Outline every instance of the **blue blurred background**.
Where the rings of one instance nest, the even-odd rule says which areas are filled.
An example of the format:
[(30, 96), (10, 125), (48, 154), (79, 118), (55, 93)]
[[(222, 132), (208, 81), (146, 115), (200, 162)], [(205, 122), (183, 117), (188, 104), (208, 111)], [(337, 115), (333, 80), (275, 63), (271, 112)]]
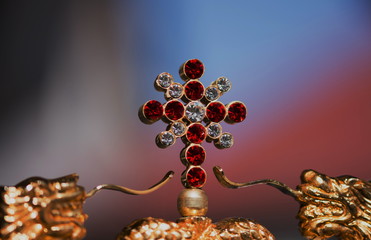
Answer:
[(208, 154), (204, 166), (209, 174), (206, 189), (210, 203), (208, 216), (216, 221), (226, 217), (239, 216), (255, 219), (273, 232), (278, 239), (301, 239), (295, 217), (299, 207), (295, 201), (266, 186), (258, 186), (247, 189), (233, 190), (222, 188), (213, 177), (212, 166), (221, 165), (229, 178), (241, 182), (265, 178), (277, 179), (293, 187), (299, 184), (301, 171), (310, 168), (334, 176), (348, 174), (370, 180), (371, 140), (371, 2), (366, 0), (292, 1), (168, 1), (1, 1), (0, 6), (0, 76), (1, 80), (0, 95), (0, 185), (13, 185), (27, 177), (36, 175), (51, 178), (75, 172), (80, 175), (80, 183), (88, 190), (101, 183), (112, 183), (138, 189), (147, 188), (156, 182), (169, 170), (175, 170), (176, 176), (168, 185), (153, 194), (142, 196), (131, 196), (113, 192), (102, 192), (86, 202), (88, 239), (113, 239), (123, 226), (138, 218), (150, 216), (174, 220), (179, 217), (176, 208), (176, 198), (182, 187), (179, 179), (184, 167), (177, 157), (183, 146), (180, 142), (166, 150), (156, 148), (154, 141), (156, 134), (165, 129), (165, 124), (143, 125), (137, 117), (137, 110), (146, 100), (154, 99), (164, 102), (163, 94), (154, 90), (153, 82), (157, 74), (165, 71), (173, 74), (180, 83), (177, 73), (179, 66), (189, 58), (198, 58), (204, 62), (206, 71), (202, 80), (206, 86), (220, 76), (228, 76), (233, 84), (232, 90), (220, 99), (225, 103), (238, 99), (246, 103), (250, 113), (246, 121), (236, 125), (223, 124), (224, 129), (235, 135), (235, 145), (231, 149), (220, 151), (211, 144), (204, 144)]

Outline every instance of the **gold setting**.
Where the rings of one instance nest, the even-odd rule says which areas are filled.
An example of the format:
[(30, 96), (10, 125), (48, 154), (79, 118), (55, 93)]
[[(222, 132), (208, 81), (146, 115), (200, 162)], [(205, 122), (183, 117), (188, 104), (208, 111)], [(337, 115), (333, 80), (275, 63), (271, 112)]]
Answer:
[[(166, 148), (172, 146), (176, 141), (176, 136), (173, 132), (169, 131), (162, 131), (164, 132), (159, 133), (156, 138), (156, 145), (160, 148)], [(161, 139), (166, 138), (166, 134), (168, 138), (169, 137), (171, 136), (171, 141), (172, 142), (166, 143)]]
[[(200, 82), (200, 78), (204, 75), (205, 67), (203, 63), (197, 59), (190, 59), (181, 65), (179, 71), (180, 77), (186, 82), (182, 85), (175, 82), (173, 76), (166, 72), (161, 73), (155, 80), (155, 89), (165, 92), (165, 97), (166, 101), (163, 105), (162, 120), (168, 124), (166, 131), (159, 133), (156, 137), (156, 143), (158, 147), (165, 148), (173, 145), (179, 136), (186, 146), (193, 144), (201, 145), (204, 141), (209, 142), (213, 142), (217, 148), (222, 149), (232, 147), (233, 143), (233, 136), (229, 133), (223, 133), (221, 125), (219, 123), (226, 120), (228, 112), (227, 106), (222, 103), (218, 100), (220, 96), (230, 90), (232, 86), (230, 80), (225, 77), (220, 77), (212, 83), (207, 88)], [(146, 108), (146, 112), (148, 117), (152, 115), (157, 117), (160, 111), (156, 106)], [(211, 108), (210, 105), (216, 103), (220, 105), (226, 113), (219, 119), (218, 117), (219, 107)], [(186, 126), (185, 131), (178, 133), (173, 129), (174, 125), (182, 123)], [(208, 127), (212, 126), (212, 124), (218, 127), (219, 132), (214, 135), (208, 132)], [(179, 86), (179, 95), (175, 96), (169, 93), (172, 86)], [(186, 183), (187, 179), (183, 173), (181, 180), (185, 187), (191, 187)], [(206, 95), (206, 89), (213, 89), (214, 96)], [(181, 160), (184, 165), (189, 166), (184, 157), (181, 152)], [(179, 107), (175, 106), (171, 109), (169, 104), (175, 102), (179, 104)], [(140, 118), (145, 124), (149, 121), (143, 118), (143, 109)], [(191, 171), (187, 168), (185, 172)], [(214, 119), (211, 114), (216, 116)], [(165, 79), (161, 78), (165, 75)], [(201, 127), (193, 127), (199, 125)], [(236, 111), (235, 114), (240, 114)], [(150, 123), (154, 122), (153, 119)]]
[[(214, 140), (214, 145), (219, 149), (223, 149), (232, 147), (234, 143), (234, 139), (233, 135), (227, 132), (225, 132), (221, 134), (220, 137)], [(230, 137), (231, 139), (231, 144), (230, 144), (227, 146), (226, 146), (222, 143), (223, 137)]]
[[(227, 92), (231, 90), (232, 86), (232, 85), (231, 81), (226, 77), (222, 76), (220, 77), (212, 83), (212, 85), (217, 87), (220, 90), (221, 94), (222, 95)], [(228, 89), (224, 90), (220, 89), (219, 85), (221, 80), (222, 80), (225, 79), (229, 82), (230, 86), (229, 85)]]
[[(177, 138), (179, 138), (183, 137), (186, 133), (187, 127), (185, 123), (181, 120), (177, 120), (179, 121), (175, 121), (171, 123), (172, 124), (168, 126), (167, 130), (172, 132)], [(184, 126), (184, 130), (183, 133), (179, 134), (176, 134), (174, 130), (174, 128), (173, 130), (175, 124), (182, 124)]]
[[(173, 76), (169, 73), (165, 72), (161, 73), (156, 77), (154, 84), (156, 90), (161, 91), (165, 91), (169, 88), (171, 84), (174, 80)], [(160, 77), (163, 75), (168, 75), (170, 78), (170, 85), (167, 87), (162, 86), (160, 83)]]
[[(221, 127), (220, 123), (210, 122), (212, 123), (210, 123), (206, 126), (207, 134), (208, 132), (206, 141), (210, 142), (217, 141), (219, 139), (223, 132), (222, 131), (222, 125)], [(220, 133), (216, 136), (211, 136), (210, 134), (209, 127), (213, 125), (217, 125), (218, 127), (219, 129), (220, 127)]]
[[(215, 85), (212, 84), (206, 88), (205, 91), (205, 95), (203, 101), (204, 102), (211, 102), (216, 100), (221, 97), (222, 93)], [(215, 98), (211, 99), (208, 97), (206, 93), (207, 93), (208, 89), (212, 89), (210, 88), (214, 88), (217, 93), (217, 96)]]
[[(185, 96), (184, 91), (184, 87), (182, 84), (178, 83), (175, 83), (175, 82), (171, 84), (169, 88), (166, 89), (165, 95), (165, 99), (168, 101), (172, 99), (181, 99)], [(181, 92), (180, 92), (179, 96), (172, 96), (170, 92), (172, 90), (171, 88), (175, 86), (176, 86), (180, 88), (181, 88)]]

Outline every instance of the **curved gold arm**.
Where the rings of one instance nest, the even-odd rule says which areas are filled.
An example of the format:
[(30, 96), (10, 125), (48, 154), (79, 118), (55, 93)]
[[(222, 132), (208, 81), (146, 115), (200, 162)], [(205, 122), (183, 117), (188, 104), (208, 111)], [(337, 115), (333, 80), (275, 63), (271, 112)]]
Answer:
[(252, 181), (244, 183), (237, 183), (230, 180), (226, 177), (221, 167), (217, 166), (216, 165), (213, 169), (215, 175), (220, 184), (225, 187), (235, 189), (247, 187), (260, 184), (263, 184), (271, 186), (279, 190), (285, 194), (289, 195), (296, 198), (302, 193), (299, 192), (294, 190), (283, 183), (276, 180), (271, 179), (267, 179)]
[(134, 195), (141, 195), (148, 194), (155, 191), (164, 185), (169, 181), (171, 180), (174, 175), (174, 171), (169, 171), (160, 181), (151, 187), (145, 190), (136, 190), (124, 187), (117, 185), (107, 184), (103, 184), (96, 187), (90, 191), (86, 194), (86, 198), (92, 197), (93, 196), (98, 192), (104, 189), (118, 191), (129, 194)]

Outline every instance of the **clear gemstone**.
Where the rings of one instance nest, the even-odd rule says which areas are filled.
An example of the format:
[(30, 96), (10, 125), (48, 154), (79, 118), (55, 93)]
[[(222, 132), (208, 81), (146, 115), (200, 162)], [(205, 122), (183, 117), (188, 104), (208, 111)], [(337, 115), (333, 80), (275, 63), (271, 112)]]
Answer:
[(186, 128), (185, 124), (182, 122), (174, 122), (171, 127), (172, 131), (176, 136), (180, 136), (184, 135)]
[(216, 80), (216, 84), (218, 88), (221, 92), (226, 92), (230, 90), (231, 88), (231, 82), (228, 78), (224, 77), (220, 77)]
[(208, 126), (207, 131), (208, 129), (208, 135), (212, 138), (218, 138), (222, 132), (222, 128), (220, 124), (216, 123), (212, 123)]
[(200, 122), (204, 119), (205, 115), (205, 106), (201, 103), (197, 101), (198, 102), (194, 101), (196, 102), (191, 102), (187, 104), (185, 114), (189, 121), (194, 122)]
[(207, 100), (212, 101), (217, 100), (219, 97), (219, 90), (215, 87), (211, 86), (206, 89), (205, 96)]
[(167, 132), (163, 132), (159, 134), (159, 140), (161, 145), (166, 147), (171, 145), (174, 144), (175, 140), (175, 136), (171, 132), (165, 131)]
[(219, 141), (221, 147), (224, 148), (230, 148), (233, 144), (233, 136), (229, 133), (223, 133), (220, 138)]
[(183, 86), (181, 84), (177, 83), (172, 83), (168, 91), (170, 97), (175, 98), (180, 98), (182, 96), (183, 92)]
[(171, 84), (173, 80), (173, 78), (171, 74), (165, 72), (160, 74), (157, 77), (156, 82), (160, 87), (164, 88), (168, 88)]

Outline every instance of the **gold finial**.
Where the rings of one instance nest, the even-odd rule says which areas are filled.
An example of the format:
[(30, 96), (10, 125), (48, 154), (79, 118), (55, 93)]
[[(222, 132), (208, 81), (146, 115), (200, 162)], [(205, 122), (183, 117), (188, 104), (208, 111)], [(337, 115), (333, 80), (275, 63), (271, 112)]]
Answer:
[(158, 134), (156, 138), (156, 144), (161, 148), (165, 148), (174, 144), (178, 138), (182, 139), (186, 146), (181, 153), (181, 161), (186, 166), (186, 170), (182, 174), (181, 181), (185, 188), (202, 188), (206, 181), (206, 172), (201, 166), (205, 159), (206, 155), (205, 149), (201, 145), (204, 141), (213, 142), (216, 147), (222, 149), (231, 147), (233, 144), (233, 136), (229, 133), (223, 132), (220, 122), (225, 121), (232, 124), (242, 122), (246, 117), (247, 111), (246, 107), (242, 102), (234, 101), (226, 105), (218, 101), (219, 97), (231, 89), (231, 81), (225, 77), (220, 77), (206, 88), (200, 81), (205, 69), (203, 63), (197, 59), (191, 59), (182, 64), (179, 71), (181, 78), (185, 81), (184, 85), (174, 82), (174, 78), (170, 73), (164, 72), (158, 75), (155, 80), (155, 88), (160, 91), (164, 92), (166, 101), (163, 105), (159, 101), (153, 100), (148, 101), (139, 109), (139, 117), (144, 123), (151, 124), (161, 119), (168, 124), (167, 130)]
[(181, 162), (187, 167), (182, 175), (181, 180), (185, 188), (178, 197), (178, 210), (182, 216), (177, 222), (172, 222), (161, 219), (151, 218), (146, 218), (135, 221), (123, 229), (117, 238), (119, 240), (159, 239), (222, 240), (233, 239), (274, 240), (274, 236), (265, 228), (252, 220), (237, 218), (226, 219), (214, 224), (210, 219), (205, 216), (208, 209), (208, 201), (206, 193), (201, 189), (206, 182), (206, 172), (199, 166), (204, 162), (206, 155), (205, 149), (201, 145), (204, 141), (213, 142), (216, 147), (221, 149), (231, 147), (233, 143), (233, 138), (231, 134), (223, 131), (220, 122), (224, 120), (229, 123), (237, 123), (243, 121), (246, 117), (247, 112), (246, 107), (242, 102), (234, 101), (227, 105), (217, 101), (220, 96), (231, 89), (231, 82), (225, 77), (219, 78), (205, 89), (198, 79), (204, 74), (204, 65), (199, 59), (193, 59), (185, 62), (180, 68), (180, 77), (187, 82), (183, 85), (174, 82), (173, 76), (166, 72), (159, 74), (154, 82), (157, 90), (164, 91), (167, 102), (163, 104), (155, 100), (148, 101), (139, 109), (139, 117), (145, 123), (153, 123), (161, 119), (169, 124), (167, 130), (157, 135), (156, 142), (160, 148), (165, 148), (174, 144), (177, 139), (182, 139), (186, 146), (181, 153)]

